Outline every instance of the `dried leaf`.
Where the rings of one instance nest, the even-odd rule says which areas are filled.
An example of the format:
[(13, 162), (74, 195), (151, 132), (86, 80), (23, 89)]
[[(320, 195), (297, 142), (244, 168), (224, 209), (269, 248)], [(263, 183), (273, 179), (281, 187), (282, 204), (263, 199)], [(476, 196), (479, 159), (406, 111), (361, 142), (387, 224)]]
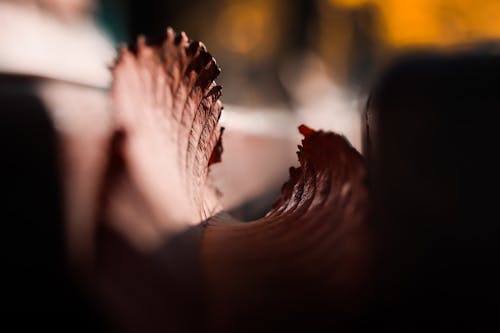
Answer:
[(355, 309), (368, 280), (370, 244), (367, 222), (368, 202), (365, 165), (362, 156), (341, 136), (330, 132), (316, 131), (303, 125), (298, 128), (305, 137), (298, 151), (300, 167), (290, 169), (290, 180), (283, 185), (281, 196), (267, 215), (258, 221), (242, 223), (223, 213), (216, 214), (220, 209), (216, 192), (209, 179), (209, 165), (219, 161), (222, 151), (221, 132), (218, 122), (222, 109), (220, 101), (221, 87), (212, 82), (221, 71), (202, 43), (191, 41), (182, 33), (176, 36), (170, 28), (165, 38), (153, 41), (140, 37), (135, 47), (122, 50), (114, 69), (113, 97), (117, 135), (112, 153), (118, 162), (112, 163), (108, 196), (108, 221), (139, 246), (165, 240), (165, 234), (205, 220), (201, 248), (202, 281), (207, 294), (206, 324), (214, 329), (229, 330), (236, 328), (256, 329), (265, 323), (273, 325), (295, 314), (305, 315), (304, 320), (316, 317), (324, 321), (336, 320)]

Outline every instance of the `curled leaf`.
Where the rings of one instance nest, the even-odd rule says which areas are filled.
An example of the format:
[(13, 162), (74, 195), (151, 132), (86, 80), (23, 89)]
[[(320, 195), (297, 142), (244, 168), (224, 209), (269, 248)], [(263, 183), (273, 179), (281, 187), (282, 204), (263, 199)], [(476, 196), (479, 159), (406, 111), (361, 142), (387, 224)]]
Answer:
[[(166, 231), (177, 231), (190, 224), (203, 222), (202, 237), (193, 247), (200, 248), (201, 283), (207, 301), (200, 315), (207, 320), (206, 326), (216, 330), (252, 330), (269, 324), (268, 328), (285, 320), (304, 324), (315, 318), (315, 326), (330, 320), (334, 322), (355, 308), (367, 281), (370, 246), (367, 218), (368, 197), (365, 166), (362, 156), (341, 136), (330, 132), (316, 131), (303, 125), (298, 130), (305, 136), (298, 152), (300, 167), (290, 169), (290, 179), (283, 186), (281, 195), (267, 215), (257, 221), (242, 223), (219, 211), (217, 191), (211, 184), (208, 166), (219, 161), (222, 152), (221, 129), (218, 125), (222, 107), (220, 102), (221, 88), (213, 81), (221, 71), (203, 44), (188, 39), (183, 32), (176, 36), (170, 28), (165, 37), (157, 40), (139, 39), (136, 46), (122, 50), (113, 71), (114, 79), (113, 91), (114, 113), (117, 135), (112, 153), (120, 163), (111, 164), (113, 182), (108, 183), (107, 219), (127, 237), (144, 245), (156, 237), (156, 241), (164, 239)], [(177, 258), (182, 254), (168, 254)], [(176, 283), (166, 280), (165, 284)]]
[(368, 194), (366, 186), (366, 172), (363, 158), (342, 136), (329, 132), (315, 131), (303, 125), (299, 129), (305, 137), (298, 153), (300, 168), (290, 168), (290, 179), (283, 186), (281, 195), (267, 216), (254, 222), (239, 223), (222, 216), (209, 220), (205, 232), (202, 251), (202, 257), (208, 283), (211, 305), (210, 317), (216, 327), (227, 329), (233, 325), (250, 331), (264, 326), (279, 329), (279, 323), (290, 320), (310, 328), (337, 321), (356, 308), (369, 279), (370, 265), (370, 242), (367, 223)]

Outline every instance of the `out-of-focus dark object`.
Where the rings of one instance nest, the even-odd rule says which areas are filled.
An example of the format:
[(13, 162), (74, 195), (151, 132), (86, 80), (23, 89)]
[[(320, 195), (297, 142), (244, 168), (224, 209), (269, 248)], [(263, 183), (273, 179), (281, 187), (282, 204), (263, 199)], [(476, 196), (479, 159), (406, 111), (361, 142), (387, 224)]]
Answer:
[[(46, 286), (54, 286), (62, 275), (60, 269), (64, 261), (63, 252), (62, 208), (58, 172), (59, 168), (56, 162), (56, 137), (50, 121), (40, 100), (28, 92), (31, 85), (24, 80), (1, 76), (0, 89), (0, 145), (3, 157), (0, 170), (1, 188), (2, 226), (4, 238), (2, 242), (2, 263), (6, 265), (7, 279), (1, 286), (9, 286), (6, 291), (14, 291), (11, 298), (9, 293), (3, 293), (4, 306), (14, 310), (40, 311), (45, 305), (43, 300), (53, 295)], [(12, 281), (8, 275), (15, 277)]]
[(500, 86), (500, 56), (464, 53), (455, 55), (445, 54), (422, 54), (404, 58), (390, 68), (376, 87), (368, 104), (365, 145), (370, 167), (378, 219), (375, 226), (381, 247), (379, 292), (376, 298), (375, 318), (396, 331), (406, 330), (409, 325), (416, 329), (426, 327), (484, 329), (495, 322), (494, 312), (499, 308), (498, 285), (498, 267), (499, 239), (497, 191), (499, 187), (498, 138), (497, 114), (500, 109), (498, 90)]
[[(0, 252), (2, 274), (0, 280), (2, 319), (7, 321), (14, 319), (16, 328), (25, 328), (36, 323), (37, 327), (46, 327), (61, 329), (75, 328), (95, 331), (102, 328), (99, 317), (89, 305), (72, 278), (67, 267), (67, 251), (65, 247), (64, 204), (59, 157), (59, 142), (54, 127), (43, 103), (36, 95), (35, 90), (39, 80), (31, 77), (8, 75), (0, 75), (0, 149), (2, 156), (0, 167), (0, 219), (2, 226), (2, 236)], [(9, 318), (4, 318), (4, 314), (9, 314)]]

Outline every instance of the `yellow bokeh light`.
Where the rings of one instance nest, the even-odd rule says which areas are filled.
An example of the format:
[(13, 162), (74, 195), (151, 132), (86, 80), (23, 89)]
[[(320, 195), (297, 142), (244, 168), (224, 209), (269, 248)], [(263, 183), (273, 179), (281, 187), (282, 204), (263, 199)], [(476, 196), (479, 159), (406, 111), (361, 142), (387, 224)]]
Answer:
[(255, 57), (259, 57), (272, 49), (278, 31), (277, 21), (273, 14), (276, 12), (276, 1), (252, 0), (254, 1), (236, 1), (230, 4), (222, 10), (218, 17), (215, 25), (218, 37), (223, 47), (232, 52), (251, 55)]
[(367, 3), (372, 2), (372, 0), (328, 0), (331, 5), (346, 7), (358, 7)]
[(382, 37), (387, 44), (397, 47), (428, 45), (448, 46), (456, 44), (488, 39), (500, 39), (500, 1), (496, 0), (327, 0), (330, 5), (349, 7), (357, 7), (369, 4), (375, 5), (378, 9), (380, 14), (383, 33)]

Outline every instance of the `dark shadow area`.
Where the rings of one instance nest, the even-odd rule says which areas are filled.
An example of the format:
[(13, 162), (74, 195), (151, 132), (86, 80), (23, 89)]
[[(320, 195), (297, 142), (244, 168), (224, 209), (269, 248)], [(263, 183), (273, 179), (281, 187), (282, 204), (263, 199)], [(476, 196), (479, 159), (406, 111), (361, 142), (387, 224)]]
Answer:
[(196, 332), (206, 328), (206, 324), (202, 270), (200, 262), (200, 250), (203, 228), (200, 224), (176, 235), (152, 254), (145, 254), (134, 249), (126, 239), (122, 238), (120, 234), (105, 226), (99, 227), (98, 238), (98, 257), (97, 268), (100, 302), (103, 306), (104, 314), (118, 332)]
[(33, 326), (40, 328), (99, 331), (100, 325), (99, 319), (74, 285), (67, 271), (64, 244), (63, 204), (56, 134), (45, 108), (35, 94), (36, 79), (18, 76), (0, 75), (0, 149), (2, 157), (0, 165), (1, 217), (2, 230), (1, 251), (2, 272), (1, 281), (1, 306), (3, 314), (18, 328)]
[(385, 73), (374, 90), (368, 105), (368, 134), (365, 139), (370, 166), (378, 220), (375, 226), (382, 252), (379, 263), (378, 292), (376, 296), (373, 319), (392, 331), (418, 330), (431, 328), (484, 330), (492, 324), (498, 326), (495, 311), (499, 308), (498, 279), (499, 228), (496, 216), (499, 179), (497, 114), (500, 110), (500, 56), (467, 53), (457, 55), (435, 54), (421, 54), (402, 59)]

